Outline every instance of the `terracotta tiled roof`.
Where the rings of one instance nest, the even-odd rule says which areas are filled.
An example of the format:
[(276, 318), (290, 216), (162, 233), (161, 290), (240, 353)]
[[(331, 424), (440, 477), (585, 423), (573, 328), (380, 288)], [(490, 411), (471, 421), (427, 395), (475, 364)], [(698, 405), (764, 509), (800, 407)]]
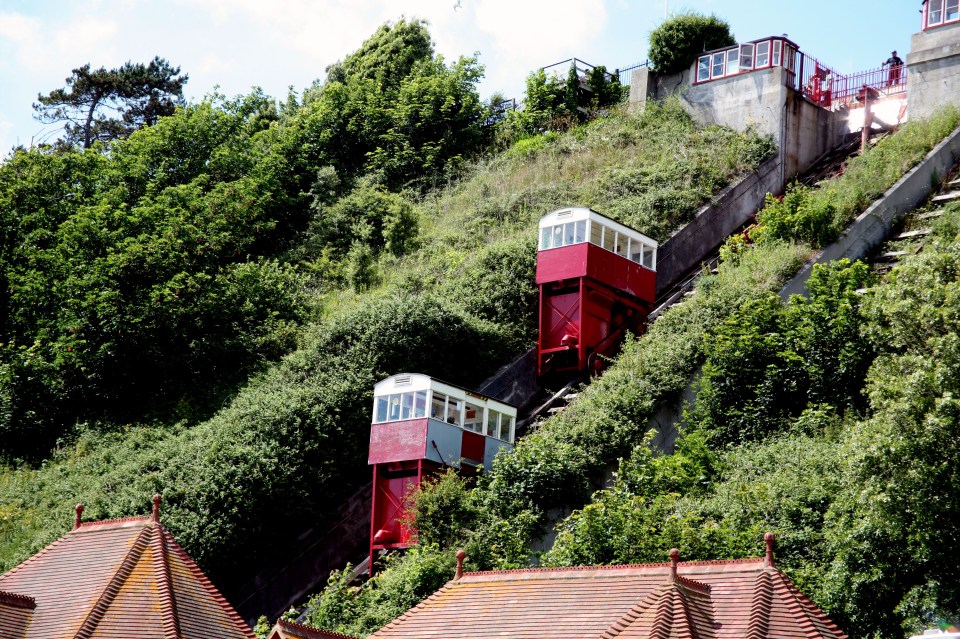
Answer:
[(0, 639), (22, 639), (31, 620), (35, 606), (35, 602), (32, 598), (6, 592), (0, 591)]
[(85, 523), (78, 522), (74, 529), (26, 561), (0, 577), (0, 589), (31, 598), (35, 605), (19, 634), (6, 634), (18, 618), (8, 619), (4, 601), (0, 598), (0, 638), (35, 639), (109, 638), (124, 639), (252, 639), (255, 635), (158, 520), (155, 516)]
[(354, 637), (336, 632), (319, 629), (306, 625), (279, 619), (268, 636), (268, 639), (355, 639)]
[(601, 639), (845, 639), (845, 635), (777, 569), (766, 559), (522, 570), (495, 572), (465, 573), (462, 578), (450, 582), (426, 600), (374, 634), (369, 639), (456, 639), (460, 638)]

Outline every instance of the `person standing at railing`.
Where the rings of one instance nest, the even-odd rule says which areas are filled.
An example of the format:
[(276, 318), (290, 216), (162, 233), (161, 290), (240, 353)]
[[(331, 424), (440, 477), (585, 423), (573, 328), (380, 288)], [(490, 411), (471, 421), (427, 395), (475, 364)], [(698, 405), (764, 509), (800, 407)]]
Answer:
[(897, 56), (897, 50), (893, 50), (890, 58), (884, 62), (883, 66), (889, 66), (888, 75), (888, 86), (892, 86), (900, 83), (901, 71), (903, 64), (903, 60)]

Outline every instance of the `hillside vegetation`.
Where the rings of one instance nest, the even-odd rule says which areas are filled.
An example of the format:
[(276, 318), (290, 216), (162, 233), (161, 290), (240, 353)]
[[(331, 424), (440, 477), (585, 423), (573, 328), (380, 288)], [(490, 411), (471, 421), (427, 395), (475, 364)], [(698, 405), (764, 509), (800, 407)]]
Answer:
[[(422, 543), (358, 589), (347, 587), (340, 572), (310, 604), (312, 623), (361, 635), (371, 632), (447, 581), (457, 547), (468, 550), (468, 569), (512, 568), (538, 561), (550, 565), (663, 561), (673, 546), (688, 560), (760, 556), (764, 531), (778, 534), (778, 565), (852, 636), (896, 636), (937, 619), (954, 619), (960, 583), (941, 559), (956, 551), (950, 524), (958, 475), (950, 462), (960, 426), (952, 412), (954, 377), (949, 371), (960, 344), (951, 301), (958, 285), (956, 212), (939, 223), (938, 241), (883, 281), (875, 281), (864, 264), (837, 263), (818, 267), (809, 281), (810, 297), (781, 302), (774, 292), (799, 266), (811, 247), (798, 240), (811, 226), (803, 216), (781, 223), (782, 233), (773, 233), (767, 221), (799, 196), (832, 212), (825, 225), (851, 219), (960, 123), (960, 110), (949, 109), (929, 122), (913, 122), (850, 163), (843, 175), (810, 191), (792, 186), (782, 201), (771, 198), (749, 245), (738, 235), (726, 244), (718, 274), (702, 276), (693, 298), (665, 313), (641, 338), (628, 342), (613, 367), (582, 391), (570, 408), (545, 422), (519, 442), (513, 455), (499, 457), (492, 474), (471, 487), (451, 473), (420, 493), (414, 520)], [(653, 455), (644, 427), (662, 404), (678, 399), (698, 365), (703, 371), (673, 455)], [(530, 551), (557, 513), (573, 506), (552, 547), (539, 555)], [(606, 468), (619, 468), (612, 486), (591, 495)]]
[(214, 580), (228, 591), (283, 554), (302, 523), (329, 520), (343, 498), (369, 479), (366, 450), (373, 383), (400, 370), (419, 371), (471, 386), (532, 343), (535, 328), (535, 225), (542, 213), (569, 204), (590, 205), (663, 239), (731, 179), (752, 169), (773, 151), (770, 142), (754, 135), (695, 125), (676, 103), (579, 124), (563, 111), (540, 113), (551, 131), (530, 133), (530, 121), (515, 115), (492, 124), (473, 86), (481, 70), (471, 58), (448, 64), (434, 54), (423, 23), (402, 21), (382, 28), (356, 52), (328, 70), (326, 80), (279, 104), (258, 92), (232, 99), (214, 95), (103, 149), (17, 150), (0, 168), (0, 432), (3, 444), (0, 478), (0, 571), (18, 563), (69, 528), (73, 503), (84, 502), (89, 519), (142, 514), (152, 492), (164, 495), (163, 521)]

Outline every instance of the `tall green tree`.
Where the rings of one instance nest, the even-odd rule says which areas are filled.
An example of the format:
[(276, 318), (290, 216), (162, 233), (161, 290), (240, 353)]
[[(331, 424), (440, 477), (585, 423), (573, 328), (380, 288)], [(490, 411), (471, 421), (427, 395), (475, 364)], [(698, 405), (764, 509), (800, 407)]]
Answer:
[(354, 53), (328, 68), (326, 82), (306, 92), (302, 147), (312, 151), (317, 168), (329, 163), (346, 182), (368, 172), (388, 188), (429, 184), (447, 169), (478, 149), (482, 141), (481, 128), (485, 110), (475, 88), (483, 72), (475, 57), (461, 57), (451, 65), (435, 54), (426, 24), (421, 20), (402, 21), (384, 25)]
[(33, 105), (36, 119), (46, 124), (65, 122), (66, 136), (63, 141), (67, 145), (88, 148), (96, 141), (109, 141), (127, 136), (137, 129), (155, 124), (160, 116), (171, 115), (183, 99), (182, 90), (189, 77), (185, 74), (180, 76), (180, 67), (174, 67), (165, 59), (157, 57), (147, 64), (127, 62), (118, 68), (109, 70), (104, 67), (92, 69), (89, 63), (73, 70), (71, 76), (65, 79), (66, 87), (57, 89), (46, 95), (38, 95), (38, 103)]

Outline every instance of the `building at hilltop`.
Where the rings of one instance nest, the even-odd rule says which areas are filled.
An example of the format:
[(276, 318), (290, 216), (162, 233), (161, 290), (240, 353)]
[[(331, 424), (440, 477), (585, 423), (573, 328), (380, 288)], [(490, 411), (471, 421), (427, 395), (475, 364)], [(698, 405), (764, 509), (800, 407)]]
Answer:
[(649, 639), (669, 637), (680, 639), (767, 638), (846, 639), (844, 634), (773, 565), (773, 534), (766, 533), (767, 551), (764, 558), (723, 561), (679, 562), (679, 551), (671, 550), (669, 563), (635, 565), (532, 569), (468, 573), (462, 573), (463, 552), (459, 553), (457, 575), (437, 592), (377, 632), (370, 639), (452, 639), (486, 637), (537, 639)]
[(632, 71), (629, 102), (635, 109), (650, 99), (660, 100), (677, 93), (685, 109), (700, 123), (725, 125), (738, 130), (752, 129), (772, 137), (778, 144), (780, 188), (850, 136), (865, 129), (891, 129), (911, 118), (927, 118), (946, 104), (960, 104), (960, 10), (955, 0), (924, 0), (921, 5), (921, 29), (913, 36), (905, 64), (845, 74), (803, 51), (799, 45), (784, 36), (772, 36), (702, 53), (684, 72), (664, 76), (644, 67)]
[(94, 522), (81, 522), (83, 506), (78, 504), (73, 529), (26, 561), (0, 576), (0, 639), (103, 639), (254, 639), (253, 632), (159, 521), (159, 494), (154, 498), (152, 515)]

